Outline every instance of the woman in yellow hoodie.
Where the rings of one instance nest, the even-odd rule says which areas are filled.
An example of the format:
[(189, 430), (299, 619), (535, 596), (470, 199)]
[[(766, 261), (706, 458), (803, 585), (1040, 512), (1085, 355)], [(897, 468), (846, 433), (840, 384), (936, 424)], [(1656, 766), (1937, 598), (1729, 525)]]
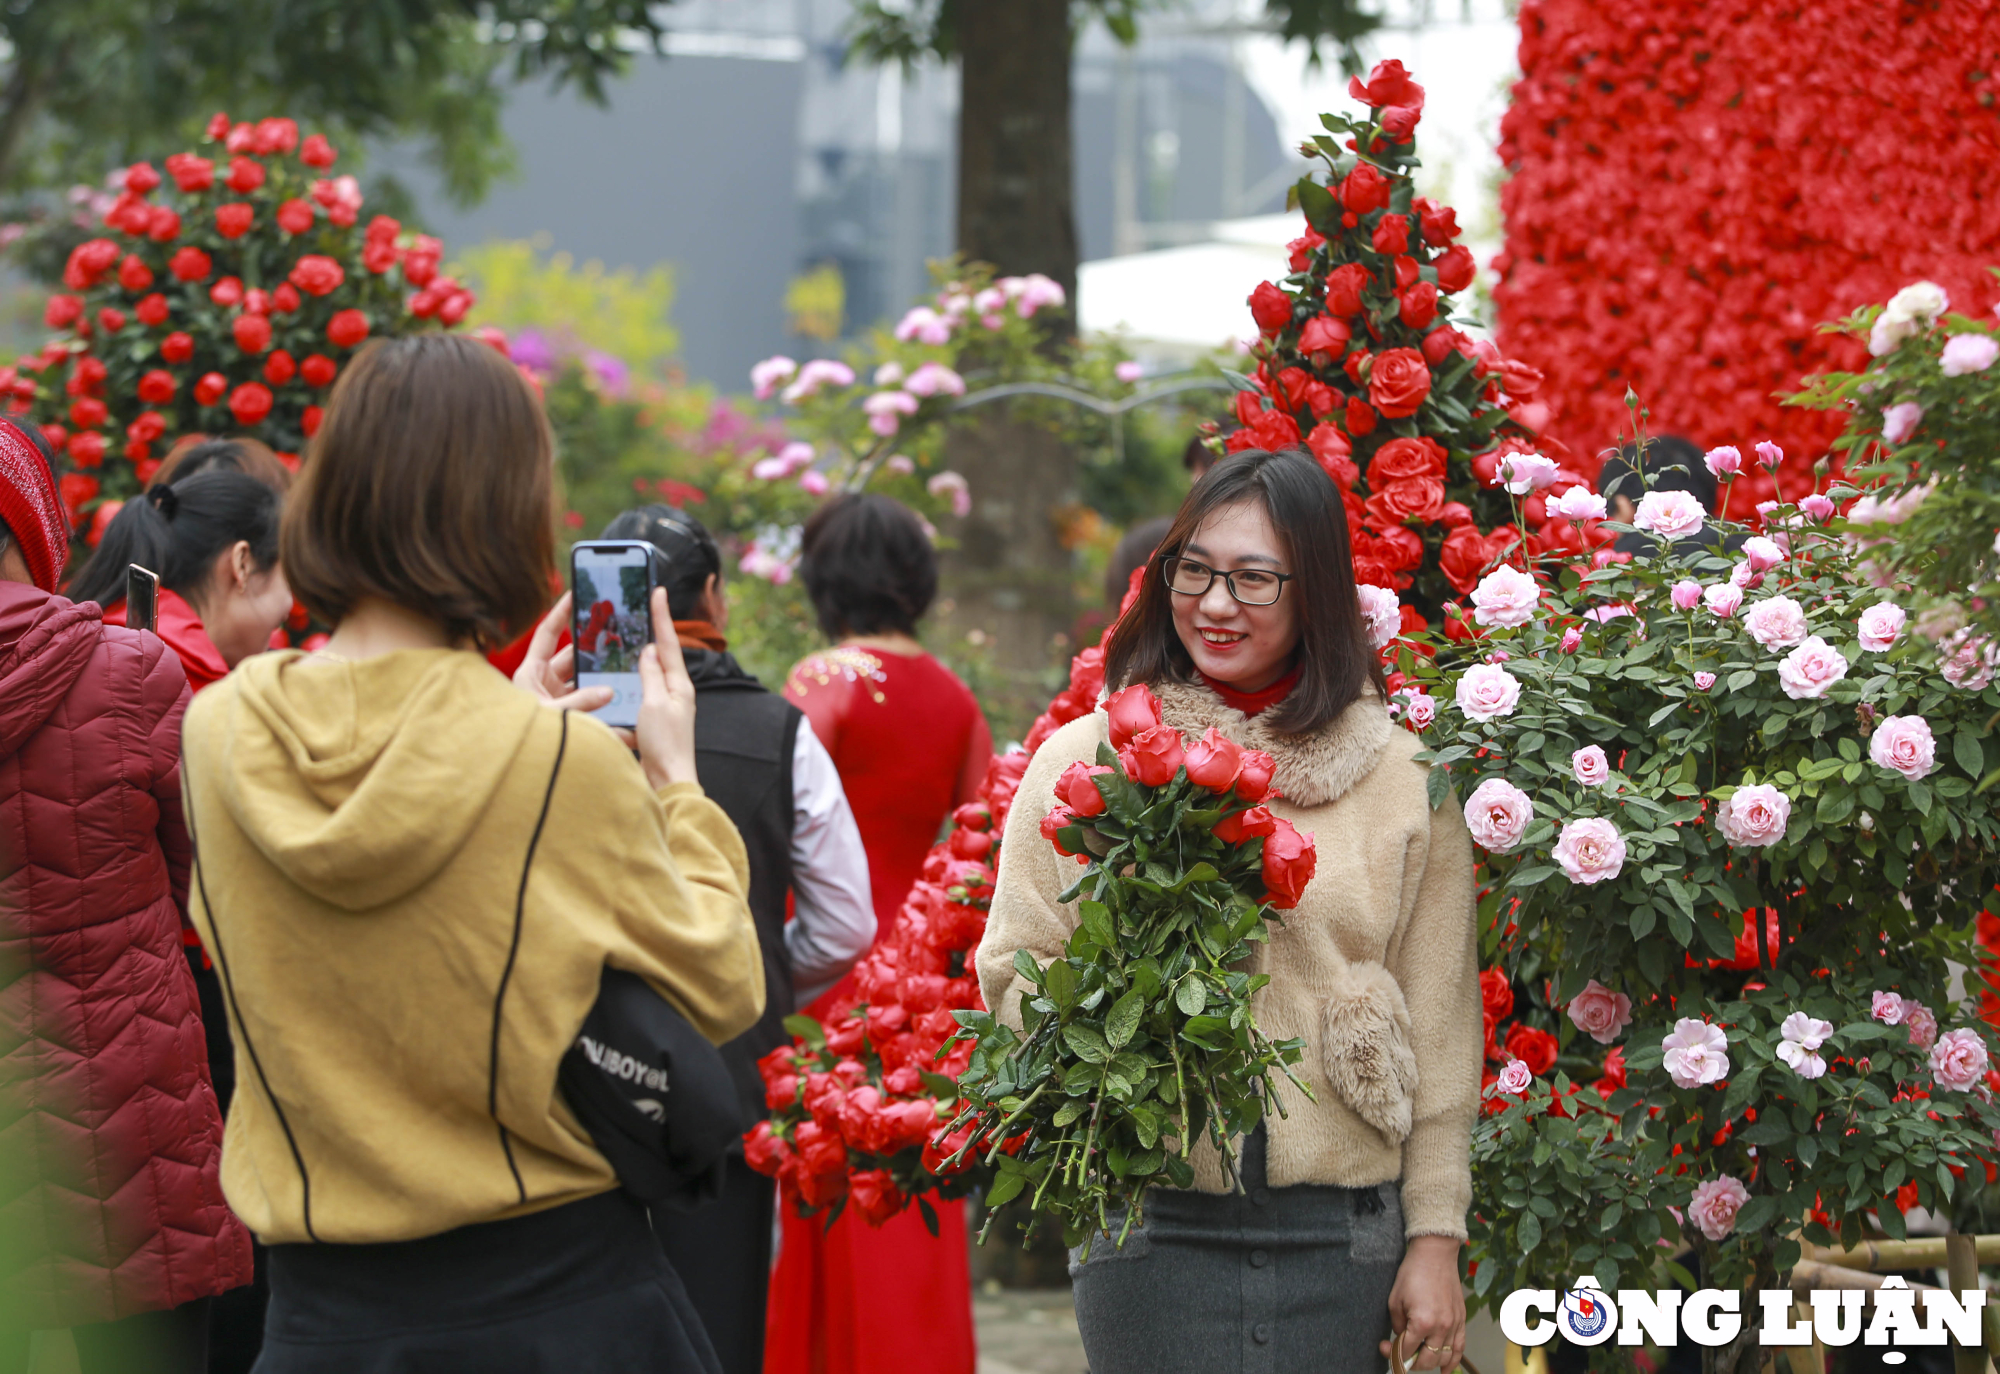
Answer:
[(664, 605), (653, 608), (661, 647), (644, 651), (637, 751), (583, 711), (605, 703), (603, 689), (559, 695), (563, 662), (548, 660), (568, 599), (550, 611), (517, 687), (479, 655), (535, 621), (547, 598), (554, 541), (551, 442), (539, 401), (499, 353), (468, 339), (430, 335), (371, 344), (345, 369), (282, 522), (281, 555), (299, 600), (337, 628), (322, 652), (259, 655), (201, 697), (184, 724), (184, 780), (198, 856), (192, 918), (222, 977), (241, 1070), (224, 1137), (223, 1188), (232, 1207), (270, 1248), (272, 1297), (260, 1372), (713, 1370), (708, 1343), (646, 1223), (557, 1091), (557, 1067), (595, 999), (605, 964), (642, 974), (713, 1042), (727, 1041), (757, 1020), (764, 989), (740, 838), (695, 778), (692, 694)]

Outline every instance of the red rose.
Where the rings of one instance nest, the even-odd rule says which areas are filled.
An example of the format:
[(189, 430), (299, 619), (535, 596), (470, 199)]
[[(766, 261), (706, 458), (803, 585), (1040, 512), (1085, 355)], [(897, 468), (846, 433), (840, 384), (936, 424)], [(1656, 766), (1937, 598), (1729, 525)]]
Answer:
[(372, 244), (385, 241), (393, 241), (401, 232), (402, 227), (399, 221), (390, 216), (377, 214), (371, 220), (364, 233), (365, 242)]
[(1273, 451), (1299, 444), (1302, 439), (1296, 421), (1290, 416), (1279, 411), (1264, 411), (1257, 414), (1250, 423), (1234, 432), (1225, 443), (1229, 452), (1238, 452), (1251, 448)]
[(205, 128), (205, 139), (212, 142), (221, 141), (230, 136), (232, 125), (229, 116), (224, 112), (218, 112), (212, 116)]
[(296, 198), (284, 200), (276, 213), (276, 221), (281, 230), (290, 235), (296, 236), (310, 231), (316, 222), (316, 213), (309, 202)]
[(73, 396), (101, 396), (100, 389), (108, 374), (104, 363), (96, 357), (85, 355), (76, 359), (71, 376), (66, 385), (66, 391)]
[(74, 291), (89, 290), (118, 260), (120, 253), (117, 243), (109, 239), (94, 239), (79, 245), (73, 249), (67, 261), (63, 275), (63, 283)]
[(405, 281), (415, 287), (422, 288), (434, 281), (442, 257), (443, 247), (440, 241), (427, 235), (416, 235), (404, 256), (403, 264)]
[(302, 360), (299, 366), (299, 375), (307, 385), (318, 388), (327, 387), (337, 376), (337, 365), (330, 359), (321, 354), (313, 353)]
[(272, 392), (260, 383), (250, 382), (237, 386), (230, 395), (228, 403), (230, 411), (239, 425), (246, 427), (258, 424), (270, 413), (273, 403)]
[(1378, 224), (1372, 236), (1372, 246), (1376, 252), (1391, 256), (1405, 254), (1408, 250), (1408, 219), (1399, 215), (1385, 215)]
[(105, 307), (97, 311), (97, 325), (106, 334), (114, 334), (123, 329), (127, 321), (126, 313), (115, 308)]
[(1158, 703), (1144, 684), (1137, 684), (1111, 695), (1106, 704), (1109, 742), (1114, 749), (1122, 748), (1139, 734), (1162, 723)]
[(1476, 278), (1476, 263), (1471, 249), (1461, 244), (1450, 247), (1434, 261), (1439, 287), (1447, 293), (1457, 293), (1469, 288)]
[(1361, 313), (1363, 307), (1362, 292), (1372, 281), (1368, 268), (1358, 263), (1349, 263), (1333, 270), (1326, 279), (1326, 296), (1327, 312), (1338, 317), (1350, 317)]
[(1232, 790), (1241, 767), (1244, 750), (1240, 745), (1222, 735), (1212, 725), (1201, 738), (1188, 747), (1184, 761), (1191, 782), (1215, 792), (1225, 794)]
[(149, 404), (161, 405), (171, 402), (178, 386), (173, 374), (163, 369), (152, 369), (143, 374), (136, 388), (136, 393), (140, 400)]
[(1436, 441), (1426, 436), (1394, 438), (1384, 443), (1376, 452), (1369, 465), (1368, 478), (1371, 488), (1378, 490), (1396, 482), (1420, 478), (1443, 481), (1447, 474), (1447, 452)]
[(1422, 112), (1421, 105), (1409, 106), (1389, 106), (1382, 111), (1381, 122), (1382, 131), (1394, 142), (1401, 143), (1409, 142), (1420, 120)]
[(1421, 330), (1427, 328), (1438, 315), (1438, 288), (1430, 283), (1420, 281), (1399, 294), (1399, 315), (1403, 323), (1413, 329)]
[(1159, 787), (1172, 782), (1184, 762), (1184, 744), (1179, 732), (1165, 725), (1158, 725), (1135, 735), (1121, 755), (1128, 777), (1144, 786)]
[(1509, 978), (1499, 969), (1488, 968), (1480, 973), (1480, 982), (1482, 1005), (1485, 1015), (1497, 1023), (1512, 1014), (1514, 1003), (1514, 996)]
[(163, 294), (155, 292), (142, 298), (135, 306), (134, 313), (139, 320), (149, 326), (156, 327), (165, 322), (169, 316), (169, 307), (166, 298)]
[(290, 313), (299, 309), (303, 302), (296, 289), (288, 282), (283, 282), (270, 294), (270, 309), (277, 313)]
[(1113, 772), (1110, 768), (1078, 761), (1070, 765), (1055, 783), (1055, 796), (1077, 818), (1088, 818), (1103, 814), (1106, 808), (1105, 800), (1092, 779)]
[(109, 411), (103, 401), (89, 397), (81, 397), (72, 402), (67, 413), (70, 424), (74, 429), (83, 430), (92, 429), (105, 423)]
[(1435, 522), (1443, 504), (1444, 488), (1441, 482), (1428, 478), (1399, 481), (1377, 490), (1366, 499), (1366, 517), (1371, 526), (1384, 530), (1411, 523), (1425, 524)]
[(368, 317), (361, 310), (349, 308), (338, 312), (329, 321), (326, 332), (330, 342), (339, 348), (353, 348), (366, 339), (369, 333)]
[(1347, 402), (1344, 418), (1345, 430), (1356, 437), (1362, 437), (1372, 432), (1377, 425), (1377, 417), (1373, 409), (1359, 397), (1351, 397)]
[(325, 296), (343, 284), (345, 275), (341, 265), (332, 258), (320, 255), (307, 255), (300, 258), (289, 274), (288, 281), (306, 294), (314, 296)]
[(160, 344), (160, 352), (163, 360), (175, 364), (187, 362), (192, 357), (193, 343), (192, 336), (184, 332), (177, 331), (168, 335)]
[(1431, 373), (1420, 352), (1411, 348), (1388, 349), (1376, 357), (1368, 380), (1369, 398), (1382, 415), (1391, 418), (1404, 418), (1415, 414), (1429, 393), (1431, 386)]
[(1241, 845), (1250, 839), (1268, 837), (1276, 833), (1278, 820), (1266, 807), (1259, 805), (1226, 817), (1213, 828), (1213, 833), (1226, 844)]
[(255, 215), (254, 208), (247, 203), (235, 202), (218, 206), (215, 211), (215, 222), (218, 233), (224, 238), (233, 240), (241, 237), (253, 227)]
[(1359, 77), (1350, 77), (1349, 93), (1351, 98), (1364, 102), (1373, 108), (1415, 105), (1421, 108), (1424, 98), (1424, 88), (1413, 80), (1399, 60), (1391, 59), (1376, 63), (1365, 85)]
[(84, 303), (80, 296), (57, 294), (50, 297), (45, 308), (44, 319), (45, 325), (51, 329), (62, 329), (73, 325), (82, 315)]
[(239, 156), (232, 159), (225, 183), (232, 191), (246, 195), (262, 187), (266, 178), (265, 167), (251, 158)]
[(162, 183), (161, 175), (146, 161), (133, 164), (126, 169), (123, 184), (125, 190), (140, 195), (147, 195)]
[(154, 206), (151, 212), (147, 229), (147, 236), (152, 242), (163, 243), (168, 242), (177, 237), (182, 229), (181, 218), (177, 212), (166, 206)]
[(1325, 244), (1325, 238), (1309, 226), (1303, 235), (1287, 243), (1288, 263), (1293, 272), (1305, 272), (1308, 268), (1312, 252)]
[(1448, 528), (1455, 528), (1471, 524), (1475, 518), (1472, 512), (1463, 502), (1447, 501), (1440, 510), (1437, 519), (1440, 524)]
[(150, 409), (141, 412), (127, 428), (126, 432), (128, 440), (140, 444), (148, 444), (162, 436), (166, 428), (165, 418), (156, 411)]
[(1428, 365), (1434, 368), (1442, 364), (1457, 348), (1459, 340), (1463, 337), (1458, 331), (1447, 325), (1440, 325), (1425, 335), (1420, 349)]
[(838, 1133), (814, 1120), (799, 1123), (794, 1132), (794, 1145), (805, 1169), (812, 1174), (825, 1175), (845, 1172), (847, 1166), (847, 1149)]
[(1290, 323), (1293, 309), (1293, 299), (1283, 290), (1269, 281), (1258, 284), (1248, 298), (1251, 312), (1262, 333), (1268, 336), (1276, 334)]
[[(786, 1163), (795, 1157), (785, 1141), (775, 1134), (769, 1120), (763, 1120), (745, 1137), (745, 1158), (750, 1167), (766, 1176), (776, 1177), (782, 1172)], [(792, 1099), (788, 1098), (772, 1101), (779, 1094), (774, 1086), (767, 1088), (767, 1104), (773, 1111), (789, 1105)], [(797, 1080), (792, 1074), (784, 1078), (795, 1087)]]
[(1393, 526), (1379, 530), (1377, 545), (1377, 553), (1386, 557), (1397, 571), (1412, 571), (1421, 566), (1424, 556), (1423, 539), (1413, 531), (1403, 526)]
[(903, 1209), (907, 1200), (894, 1183), (893, 1175), (886, 1169), (855, 1171), (849, 1179), (849, 1203), (868, 1225), (879, 1227)]
[(1065, 857), (1074, 857), (1083, 860), (1088, 858), (1068, 849), (1061, 842), (1060, 831), (1076, 823), (1078, 819), (1064, 806), (1058, 805), (1045, 814), (1038, 827), (1043, 838)]
[(1554, 1067), (1558, 1048), (1556, 1037), (1549, 1032), (1517, 1022), (1505, 1036), (1505, 1048), (1512, 1057), (1523, 1060), (1536, 1075), (1544, 1074)]
[(1359, 475), (1359, 469), (1351, 460), (1351, 443), (1334, 424), (1322, 424), (1315, 427), (1307, 437), (1306, 446), (1336, 485), (1345, 490), (1350, 488)]
[(1440, 549), (1440, 569), (1454, 588), (1461, 594), (1468, 594), (1477, 583), (1489, 559), (1489, 550), (1485, 539), (1474, 526), (1467, 524), (1453, 529), (1445, 538)]
[(183, 193), (193, 193), (209, 189), (213, 184), (213, 164), (210, 160), (188, 153), (178, 153), (168, 157), (165, 163), (167, 170)]
[(266, 360), (263, 372), (266, 379), (272, 386), (281, 386), (290, 381), (297, 371), (296, 363), (287, 350), (279, 349), (272, 352)]
[(262, 353), (269, 347), (272, 333), (269, 321), (264, 316), (245, 313), (237, 317), (232, 324), (232, 332), (237, 345), (244, 353), (255, 354)]
[(304, 408), (301, 420), (301, 429), (305, 436), (309, 438), (315, 436), (323, 418), (324, 412), (322, 407), (315, 405), (309, 405)]
[(323, 134), (312, 134), (305, 139), (299, 151), (300, 161), (309, 166), (321, 169), (332, 167), (337, 159), (337, 152)]
[(1357, 166), (1340, 185), (1337, 196), (1346, 211), (1358, 217), (1388, 206), (1392, 184), (1378, 169), (1366, 162)]
[(1421, 280), (1421, 266), (1414, 257), (1407, 254), (1396, 256), (1392, 264), (1395, 284), (1394, 288), (1398, 295), (1415, 285)]
[(1503, 387), (1509, 397), (1516, 400), (1527, 400), (1533, 397), (1544, 378), (1544, 373), (1531, 365), (1511, 358), (1503, 361), (1501, 368)]
[(187, 246), (175, 252), (168, 264), (170, 273), (178, 280), (185, 282), (193, 282), (205, 280), (212, 270), (212, 262), (208, 254), (198, 248)]
[(1235, 787), (1236, 795), (1247, 802), (1255, 803), (1263, 801), (1270, 793), (1272, 780), (1276, 767), (1276, 758), (1262, 750), (1246, 750), (1241, 759)]
[(260, 120), (256, 126), (255, 150), (259, 155), (288, 154), (298, 146), (298, 132), (296, 122), (287, 118), (272, 117)]
[[(70, 434), (65, 450), (73, 463), (79, 468), (94, 468), (101, 465), (107, 446), (105, 438), (100, 432), (89, 431)], [(64, 478), (65, 496), (68, 492), (68, 479)], [(95, 495), (95, 479), (91, 494)]]
[(1351, 338), (1351, 329), (1344, 319), (1338, 319), (1328, 314), (1320, 314), (1311, 318), (1302, 330), (1299, 342), (1300, 352), (1308, 354), (1326, 352), (1338, 357), (1345, 351)]
[(65, 427), (59, 424), (49, 423), (40, 426), (41, 431), (50, 448), (54, 450), (62, 450), (67, 443), (68, 432)]
[[(69, 473), (62, 476), (59, 481), (60, 493), (74, 523), (80, 507), (98, 496), (100, 489), (98, 479), (87, 474)], [(103, 440), (101, 436), (90, 436), (98, 440), (97, 461), (101, 461)]]
[(1416, 197), (1412, 209), (1420, 216), (1421, 231), (1424, 242), (1437, 246), (1444, 246), (1457, 237), (1460, 232), (1453, 207), (1441, 205), (1429, 197)]
[(1311, 835), (1301, 835), (1287, 820), (1277, 818), (1275, 832), (1265, 838), (1262, 856), (1262, 875), (1268, 903), (1276, 909), (1287, 910), (1296, 907), (1316, 869), (1316, 853)]
[(401, 259), (401, 251), (392, 240), (371, 240), (365, 245), (362, 259), (365, 270), (378, 275), (386, 272)]

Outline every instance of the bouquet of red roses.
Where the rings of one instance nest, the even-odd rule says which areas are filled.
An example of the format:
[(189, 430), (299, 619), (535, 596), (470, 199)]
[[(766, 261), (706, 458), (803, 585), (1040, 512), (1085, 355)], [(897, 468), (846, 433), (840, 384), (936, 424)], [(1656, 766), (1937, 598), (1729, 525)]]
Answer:
[(1020, 1035), (985, 1011), (959, 1011), (955, 1050), (971, 1049), (957, 1086), (963, 1104), (948, 1129), (963, 1138), (944, 1168), (977, 1156), (999, 1171), (985, 1199), (992, 1210), (1032, 1189), (1033, 1210), (1056, 1215), (1069, 1245), (1112, 1227), (1111, 1208), (1127, 1207), (1121, 1244), (1151, 1186), (1192, 1186), (1191, 1148), (1205, 1132), (1233, 1178), (1234, 1138), (1252, 1130), (1278, 1104), (1274, 1072), (1311, 1094), (1289, 1068), (1303, 1056), (1300, 1040), (1273, 1042), (1255, 1027), (1250, 1001), (1269, 976), (1242, 972), (1253, 942), (1268, 939), (1267, 915), (1295, 906), (1314, 870), (1313, 842), (1261, 804), (1270, 797), (1274, 760), (1210, 731), (1193, 742), (1161, 721), (1157, 703), (1143, 685), (1125, 689), (1109, 701), (1110, 737), (1094, 764), (1076, 763), (1062, 774), (1042, 834), (1085, 868), (1061, 900), (1078, 900), (1078, 924), (1063, 954), (1042, 967), (1024, 950), (1014, 964), (1034, 990), (1022, 996)]

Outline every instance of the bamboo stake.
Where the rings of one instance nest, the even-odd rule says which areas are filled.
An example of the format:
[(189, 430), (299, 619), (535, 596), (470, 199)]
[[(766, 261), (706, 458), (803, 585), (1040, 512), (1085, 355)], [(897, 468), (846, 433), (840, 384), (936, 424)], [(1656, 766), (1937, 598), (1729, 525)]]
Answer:
[[(1791, 1271), (1790, 1288), (1796, 1296), (1815, 1290), (1879, 1290), (1883, 1285), (1885, 1277), (1864, 1270), (1833, 1265), (1812, 1260), (1801, 1260)], [(1934, 1289), (1934, 1285), (1910, 1283), (1910, 1291), (1917, 1292)]]
[[(1980, 1285), (1974, 1236), (1954, 1233), (1944, 1238), (1950, 1287), (1956, 1292), (1978, 1289)], [(1985, 1351), (1976, 1346), (1959, 1346), (1955, 1340), (1952, 1345), (1955, 1374), (1984, 1374), (1987, 1364)]]
[[(1947, 1262), (1946, 1237), (1925, 1237), (1901, 1241), (1885, 1240), (1865, 1242), (1851, 1250), (1804, 1246), (1803, 1260), (1852, 1269), (1878, 1272), (1946, 1267)], [(1981, 1265), (2000, 1264), (2000, 1235), (1967, 1237), (1974, 1243), (1977, 1263)]]
[[(1792, 1374), (1823, 1374), (1826, 1369), (1824, 1345), (1819, 1341), (1816, 1331), (1810, 1346), (1796, 1346), (1787, 1348), (1785, 1352)], [(1809, 1305), (1804, 1302), (1795, 1301), (1792, 1311), (1794, 1321), (1812, 1327), (1812, 1313)]]

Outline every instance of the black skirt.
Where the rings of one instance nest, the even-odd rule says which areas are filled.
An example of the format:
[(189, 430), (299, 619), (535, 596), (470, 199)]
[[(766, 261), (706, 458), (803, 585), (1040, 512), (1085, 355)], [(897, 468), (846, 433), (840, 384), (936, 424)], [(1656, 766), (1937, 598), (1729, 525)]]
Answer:
[(522, 1217), (470, 1226), (416, 1241), (378, 1244), (285, 1244), (268, 1249), (271, 1296), (258, 1374), (574, 1374), (720, 1374), (710, 1343), (639, 1204), (620, 1191)]

